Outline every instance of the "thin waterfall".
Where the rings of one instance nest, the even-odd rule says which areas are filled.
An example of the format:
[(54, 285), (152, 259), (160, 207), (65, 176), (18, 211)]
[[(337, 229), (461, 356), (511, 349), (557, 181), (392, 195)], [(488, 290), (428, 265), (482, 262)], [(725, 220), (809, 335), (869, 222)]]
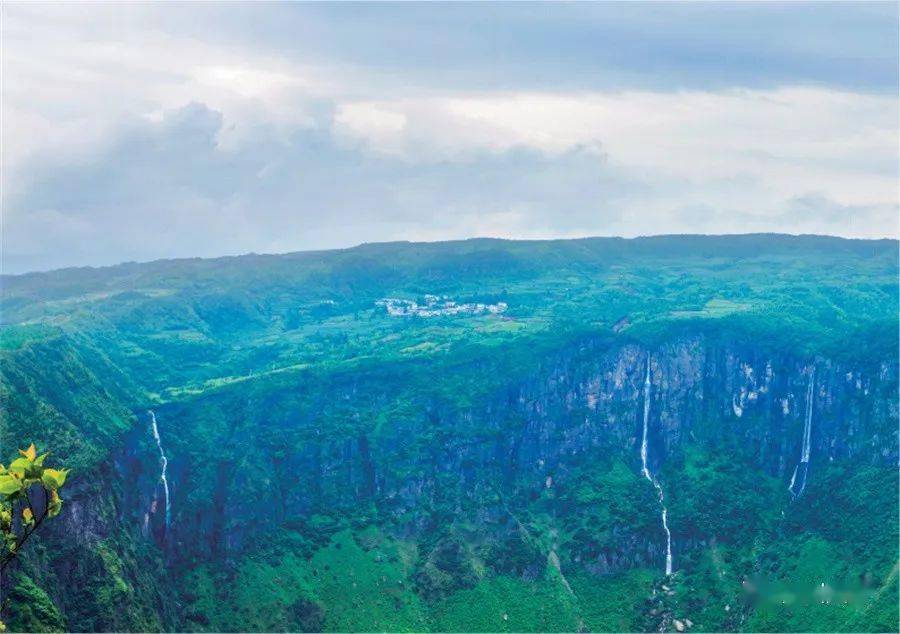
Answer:
[(813, 367), (807, 388), (807, 393), (803, 435), (800, 461), (794, 470), (788, 489), (794, 499), (800, 497), (805, 489), (811, 450), (811, 428), (813, 412), (813, 408), (815, 376), (815, 367)]
[(171, 514), (170, 495), (167, 477), (167, 467), (168, 463), (167, 458), (163, 449), (154, 411), (149, 410), (152, 424), (152, 432), (158, 448), (160, 456), (160, 463), (161, 467), (160, 482), (163, 484), (165, 508), (165, 526), (167, 530), (171, 522)]
[(648, 433), (650, 406), (650, 393), (651, 389), (650, 374), (650, 358), (648, 354), (643, 397), (644, 401), (642, 442), (640, 451), (642, 463), (642, 473), (647, 480), (651, 482), (656, 489), (661, 507), (662, 524), (667, 537), (666, 554), (666, 568), (665, 572), (667, 576), (672, 575), (673, 571), (673, 565), (671, 545), (671, 533), (667, 521), (667, 510), (664, 503), (664, 493), (661, 486), (648, 469)]
[(811, 424), (812, 420), (815, 376), (815, 368), (813, 368), (810, 378), (807, 391), (807, 400), (804, 433), (801, 460), (801, 462), (808, 463), (810, 458)]

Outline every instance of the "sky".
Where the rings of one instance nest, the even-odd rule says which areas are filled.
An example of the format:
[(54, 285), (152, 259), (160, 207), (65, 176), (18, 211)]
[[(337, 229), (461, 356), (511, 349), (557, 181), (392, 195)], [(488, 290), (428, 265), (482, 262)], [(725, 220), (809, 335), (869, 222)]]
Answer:
[(4, 273), (170, 258), (349, 247), (364, 242), (494, 237), (531, 239), (675, 233), (814, 233), (866, 238), (898, 237), (898, 5), (894, 3), (346, 3), (6, 3), (0, 6), (2, 38), (2, 268)]

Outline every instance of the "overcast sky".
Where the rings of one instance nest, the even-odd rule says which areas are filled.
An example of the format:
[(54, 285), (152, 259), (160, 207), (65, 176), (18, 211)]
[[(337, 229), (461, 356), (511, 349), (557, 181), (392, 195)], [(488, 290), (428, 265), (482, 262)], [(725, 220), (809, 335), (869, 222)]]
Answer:
[(435, 240), (483, 236), (520, 238), (773, 231), (895, 238), (898, 234), (898, 4), (652, 3), (309, 4), (293, 3), (30, 4), (5, 2), (2, 7), (3, 270), (7, 273), (160, 258), (319, 249), (390, 240)]

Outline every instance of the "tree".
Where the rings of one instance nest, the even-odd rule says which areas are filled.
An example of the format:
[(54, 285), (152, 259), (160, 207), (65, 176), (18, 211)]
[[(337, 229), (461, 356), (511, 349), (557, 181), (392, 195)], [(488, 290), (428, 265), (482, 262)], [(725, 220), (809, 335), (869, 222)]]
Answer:
[(20, 456), (14, 459), (8, 468), (0, 464), (0, 536), (2, 540), (0, 547), (0, 573), (18, 556), (22, 547), (47, 518), (53, 518), (60, 513), (62, 502), (59, 491), (65, 483), (69, 470), (45, 467), (44, 462), (49, 453), (38, 456), (33, 442), (27, 450), (19, 450)]

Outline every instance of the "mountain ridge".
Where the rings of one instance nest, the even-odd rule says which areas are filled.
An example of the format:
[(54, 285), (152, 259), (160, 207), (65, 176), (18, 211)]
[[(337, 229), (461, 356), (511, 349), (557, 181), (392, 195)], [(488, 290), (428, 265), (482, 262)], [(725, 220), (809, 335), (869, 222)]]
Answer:
[[(79, 275), (77, 270), (4, 285), (0, 340), (0, 445), (36, 443), (72, 469), (63, 514), (34, 543), (0, 590), (42, 606), (42, 616), (15, 605), (2, 615), (12, 629), (232, 631), (336, 630), (645, 631), (740, 631), (890, 630), (895, 627), (896, 531), (898, 264), (895, 242), (773, 236), (674, 238), (653, 239), (364, 245), (350, 251), (173, 262)], [(847, 601), (846, 608), (803, 603), (823, 581)], [(666, 539), (654, 477), (664, 492), (674, 571), (665, 575)], [(642, 428), (646, 433), (648, 480), (641, 472)], [(793, 596), (798, 608), (781, 609), (781, 596)], [(750, 595), (743, 581), (767, 590)]]
[(28, 271), (10, 274), (0, 273), (0, 280), (7, 278), (20, 278), (26, 276), (40, 276), (71, 271), (99, 271), (124, 267), (137, 267), (170, 263), (206, 262), (225, 261), (239, 259), (317, 256), (328, 254), (352, 252), (365, 249), (398, 246), (410, 247), (436, 245), (461, 245), (469, 243), (519, 243), (524, 245), (535, 244), (592, 242), (607, 241), (611, 243), (619, 241), (630, 242), (675, 239), (723, 239), (784, 238), (804, 240), (818, 240), (854, 243), (891, 243), (900, 244), (898, 238), (883, 237), (879, 238), (861, 238), (824, 234), (795, 234), (772, 232), (754, 232), (750, 233), (716, 234), (689, 233), (679, 234), (654, 234), (629, 237), (619, 236), (588, 236), (569, 238), (526, 239), (479, 236), (468, 238), (424, 241), (406, 240), (393, 240), (377, 242), (364, 242), (351, 246), (326, 249), (314, 249), (267, 253), (247, 252), (230, 255), (206, 256), (179, 256), (140, 261), (125, 261), (113, 264), (95, 265), (77, 265), (45, 270)]

